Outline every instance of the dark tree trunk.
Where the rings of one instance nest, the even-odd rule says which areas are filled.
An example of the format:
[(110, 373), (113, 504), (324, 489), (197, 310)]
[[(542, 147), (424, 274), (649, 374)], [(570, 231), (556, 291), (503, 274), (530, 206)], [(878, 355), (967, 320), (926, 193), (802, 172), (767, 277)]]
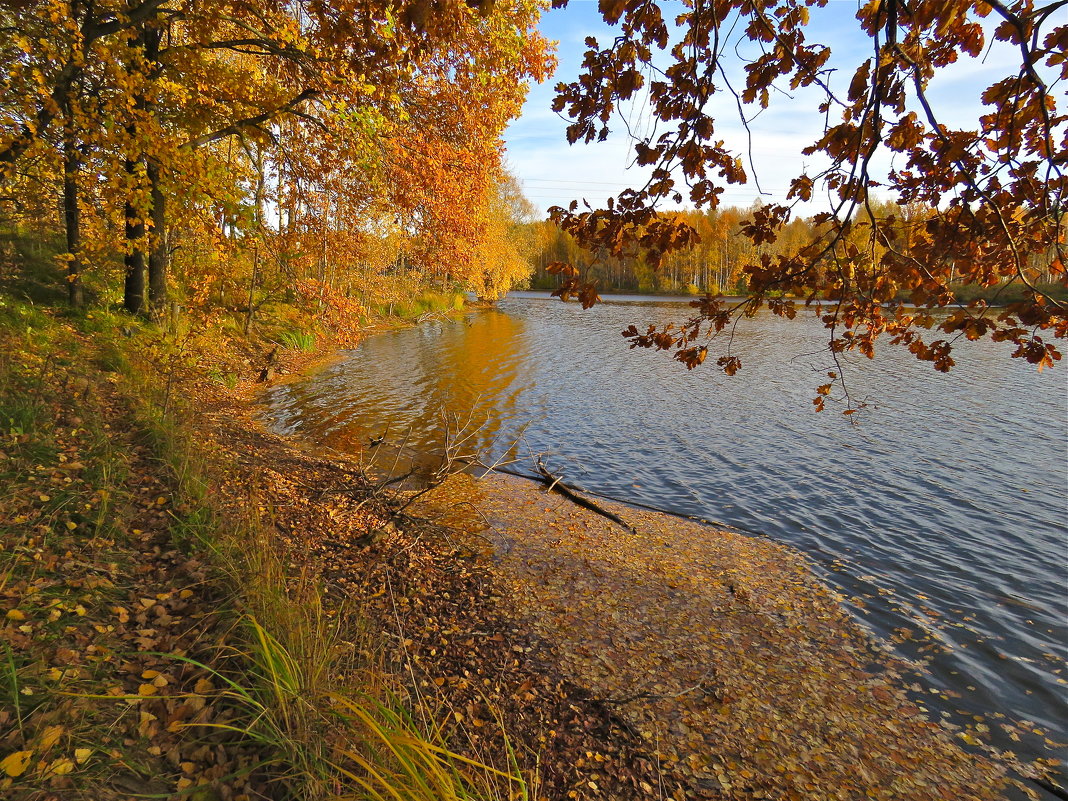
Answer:
[[(148, 254), (148, 289), (151, 308), (158, 315), (165, 313), (167, 301), (167, 284), (169, 260), (166, 199), (160, 184), (160, 164), (151, 158), (145, 160), (146, 172), (150, 190), (152, 231)], [(157, 77), (162, 68), (158, 61), (163, 29), (145, 26), (140, 30), (145, 56), (151, 65), (151, 75), (153, 80)], [(155, 104), (144, 103), (150, 113), (155, 114)]]
[(253, 268), (250, 282), (247, 311), (244, 327), (244, 332), (247, 336), (250, 330), (253, 317), (255, 311), (254, 298), (258, 277), (258, 269), (259, 265), (258, 256), (258, 250), (254, 241), (253, 244)]
[[(146, 253), (148, 249), (146, 215), (148, 209), (140, 208), (130, 199), (125, 204), (125, 238), (128, 251), (124, 258), (126, 273), (124, 291), (124, 307), (130, 314), (141, 314), (145, 311), (146, 289)], [(141, 170), (147, 166), (143, 153), (138, 146), (127, 158), (124, 165), (131, 187), (143, 186)], [(140, 115), (148, 109), (148, 100), (140, 91), (134, 98), (134, 116), (125, 128), (132, 144), (139, 139), (138, 121)], [(129, 43), (131, 47), (140, 48), (146, 56), (153, 41), (158, 42), (153, 32), (140, 25), (130, 34)], [(126, 67), (132, 71), (138, 67), (131, 64)]]
[[(145, 280), (146, 276), (144, 247), (145, 243), (145, 225), (138, 210), (128, 201), (125, 205), (125, 235), (130, 251), (124, 258), (126, 273), (124, 289), (124, 308), (131, 314), (140, 314), (144, 310), (145, 298)], [(127, 171), (131, 173), (136, 172), (136, 162), (128, 162)]]
[(151, 188), (152, 214), (152, 244), (148, 259), (148, 285), (150, 302), (153, 309), (157, 314), (162, 314), (166, 307), (168, 291), (167, 280), (169, 265), (169, 254), (166, 206), (166, 198), (160, 186), (160, 171), (157, 164), (150, 160), (147, 164), (147, 173)]
[(84, 305), (84, 291), (81, 278), (82, 264), (80, 255), (81, 247), (80, 214), (78, 184), (78, 176), (81, 164), (80, 156), (70, 124), (64, 133), (63, 208), (67, 250), (69, 257), (67, 270), (68, 292), (68, 300), (72, 307), (79, 308)]

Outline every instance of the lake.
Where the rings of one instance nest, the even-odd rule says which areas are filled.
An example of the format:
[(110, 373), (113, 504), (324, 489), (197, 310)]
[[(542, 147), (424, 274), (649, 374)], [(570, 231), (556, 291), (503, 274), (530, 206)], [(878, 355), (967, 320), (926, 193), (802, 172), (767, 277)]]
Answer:
[[(482, 452), (485, 460), (516, 460), (508, 468), (531, 473), (531, 454), (541, 454), (554, 473), (594, 493), (714, 521), (791, 544), (809, 555), (817, 571), (846, 596), (858, 617), (902, 655), (929, 663), (922, 688), (942, 716), (982, 715), (997, 745), (1027, 757), (1065, 758), (1064, 742), (1068, 686), (1068, 365), (1039, 373), (994, 342), (961, 343), (952, 372), (943, 375), (887, 343), (872, 362), (857, 356), (844, 360), (850, 394), (866, 406), (849, 418), (833, 403), (821, 414), (810, 403), (830, 364), (825, 331), (813, 317), (788, 321), (763, 313), (738, 325), (730, 348), (744, 363), (737, 375), (727, 378), (711, 362), (691, 372), (662, 353), (628, 349), (619, 332), (628, 326), (684, 320), (690, 310), (683, 299), (611, 298), (591, 310), (533, 293), (516, 293), (494, 308), (370, 337), (346, 358), (306, 379), (276, 386), (268, 392), (268, 415), (275, 430), (339, 451), (356, 451), (378, 436), (394, 447), (424, 454), (440, 453), (445, 430), (456, 454)], [(392, 457), (383, 456), (375, 467), (389, 472)]]

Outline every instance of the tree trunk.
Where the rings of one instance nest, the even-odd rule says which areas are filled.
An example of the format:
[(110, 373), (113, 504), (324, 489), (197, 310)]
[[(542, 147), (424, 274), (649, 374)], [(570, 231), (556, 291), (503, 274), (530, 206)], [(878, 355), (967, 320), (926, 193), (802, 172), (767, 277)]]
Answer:
[(167, 225), (166, 198), (160, 185), (160, 172), (158, 164), (150, 159), (147, 163), (147, 173), (151, 189), (152, 213), (152, 226), (151, 247), (148, 258), (148, 287), (151, 307), (158, 314), (165, 313), (168, 293), (167, 280), (169, 265), (169, 249)]
[(258, 250), (254, 241), (253, 243), (253, 266), (249, 289), (247, 312), (244, 327), (244, 334), (247, 336), (250, 330), (255, 309), (254, 302), (254, 297), (258, 276)]
[[(160, 184), (160, 164), (150, 157), (145, 159), (146, 176), (149, 184), (151, 208), (151, 241), (146, 244), (148, 248), (148, 285), (150, 305), (157, 316), (165, 315), (167, 307), (167, 278), (169, 263), (166, 199)], [(152, 66), (151, 74), (154, 80), (161, 68), (158, 61), (163, 28), (146, 27), (141, 28), (140, 37), (146, 58)], [(155, 114), (155, 104), (144, 100), (144, 108), (151, 114)]]
[[(130, 251), (124, 257), (126, 272), (124, 288), (124, 308), (131, 314), (140, 314), (144, 310), (145, 292), (145, 255), (143, 250), (145, 242), (145, 225), (138, 212), (131, 202), (127, 202), (124, 207), (125, 219), (125, 235)], [(127, 171), (131, 173), (136, 171), (136, 162), (127, 162)]]
[(68, 292), (68, 300), (72, 307), (79, 308), (84, 305), (84, 291), (81, 279), (82, 265), (80, 254), (81, 248), (80, 214), (78, 184), (78, 175), (80, 168), (80, 157), (71, 124), (68, 124), (64, 133), (63, 208), (67, 250), (69, 257), (67, 270)]
[[(126, 273), (124, 292), (124, 307), (132, 314), (141, 314), (145, 310), (146, 280), (146, 254), (149, 248), (145, 215), (151, 213), (153, 221), (157, 221), (157, 212), (161, 215), (159, 219), (165, 224), (165, 206), (161, 201), (159, 210), (155, 208), (157, 183), (149, 174), (147, 184), (150, 191), (152, 209), (138, 209), (131, 199), (125, 203), (125, 234), (129, 251), (124, 258)], [(148, 61), (155, 63), (158, 56), (162, 31), (141, 24), (130, 34), (129, 43), (132, 47), (140, 48)], [(145, 159), (144, 151), (138, 148), (127, 156), (125, 167), (127, 174), (131, 179), (131, 186), (144, 185), (140, 170), (145, 169), (149, 173), (158, 166)], [(125, 128), (132, 143), (139, 139), (138, 120), (146, 112), (150, 114), (155, 113), (144, 93), (138, 92), (134, 99), (134, 116)], [(165, 252), (163, 266), (157, 263), (156, 267), (158, 284), (152, 286), (153, 294), (158, 290), (163, 290), (159, 300), (162, 309), (166, 294), (166, 281)], [(140, 68), (135, 62), (126, 66), (132, 71)]]

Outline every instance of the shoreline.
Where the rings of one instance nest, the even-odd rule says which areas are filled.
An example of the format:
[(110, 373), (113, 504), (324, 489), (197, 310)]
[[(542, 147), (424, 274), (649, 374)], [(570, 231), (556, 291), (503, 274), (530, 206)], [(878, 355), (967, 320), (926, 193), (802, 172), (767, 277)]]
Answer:
[[(777, 592), (787, 594), (772, 603), (773, 610), (744, 610), (740, 613), (722, 605), (726, 598), (735, 603), (739, 597), (750, 599), (754, 597), (752, 588), (743, 581), (718, 582), (720, 596), (713, 603), (706, 598), (706, 620), (744, 615), (761, 620), (784, 614), (779, 607), (818, 609), (818, 613), (812, 612), (821, 623), (807, 624), (809, 629), (807, 636), (820, 629), (827, 628), (826, 621), (833, 621), (833, 628), (838, 631), (835, 648), (825, 641), (813, 640), (794, 641), (793, 647), (799, 647), (819, 666), (815, 671), (836, 676), (840, 689), (849, 693), (854, 700), (862, 695), (864, 700), (861, 706), (868, 710), (878, 708), (882, 717), (893, 722), (894, 730), (908, 732), (909, 744), (895, 748), (895, 753), (906, 753), (910, 750), (923, 754), (922, 763), (939, 766), (941, 774), (969, 775), (968, 780), (961, 785), (955, 798), (989, 798), (1000, 797), (1000, 792), (991, 788), (1002, 779), (996, 778), (1002, 770), (977, 757), (967, 755), (954, 744), (940, 725), (926, 719), (923, 710), (915, 706), (906, 696), (897, 673), (889, 663), (893, 661), (877, 641), (871, 640), (871, 634), (859, 626), (846, 611), (840, 599), (807, 566), (807, 558), (798, 551), (762, 536), (755, 540), (751, 535), (719, 531), (717, 536), (730, 538), (736, 553), (736, 561), (743, 563), (747, 561), (745, 555), (752, 556), (759, 552), (777, 554), (769, 561), (763, 556), (765, 565), (778, 564), (778, 569), (769, 571), (758, 595), (764, 598), (774, 598)], [(467, 560), (488, 560), (491, 564), (493, 592), (504, 598), (508, 613), (521, 623), (521, 627), (536, 633), (540, 644), (539, 648), (547, 649), (549, 656), (547, 662), (544, 657), (539, 661), (555, 670), (561, 670), (561, 655), (572, 653), (578, 648), (590, 649), (579, 641), (571, 642), (558, 638), (554, 640), (550, 633), (568, 627), (548, 626), (538, 620), (535, 610), (547, 608), (545, 598), (538, 595), (530, 583), (519, 580), (516, 559), (519, 553), (524, 553), (527, 560), (545, 560), (557, 556), (568, 541), (566, 536), (541, 540), (540, 550), (532, 554), (530, 543), (536, 540), (526, 528), (526, 538), (509, 537), (511, 545), (496, 555), (477, 544), (481, 536), (477, 529), (488, 522), (492, 529), (493, 514), (500, 514), (501, 496), (497, 496), (497, 512), (488, 512), (484, 506), (474, 502), (469, 498), (461, 498), (453, 503), (466, 507), (476, 506), (480, 509), (466, 522), (451, 520), (440, 509), (427, 511), (426, 516), (431, 518), (438, 517), (437, 523), (453, 531), (463, 531), (465, 526), (476, 526), (467, 533), (474, 539), (466, 544), (468, 549), (461, 558)], [(672, 758), (657, 744), (651, 747), (660, 769), (682, 770), (673, 780), (684, 797), (735, 797), (731, 794), (746, 787), (745, 792), (779, 792), (783, 779), (780, 774), (777, 784), (751, 778), (737, 785), (728, 778), (725, 785), (722, 778), (735, 769), (759, 777), (761, 772), (750, 766), (766, 762), (769, 758), (759, 749), (748, 754), (747, 761), (750, 767), (736, 767), (744, 763), (729, 760), (702, 764), (699, 769), (693, 767), (692, 758), (699, 751), (693, 750), (684, 755), (676, 748)], [(873, 778), (863, 790), (858, 785), (848, 792), (875, 792), (875, 797), (898, 798), (928, 798), (934, 784), (925, 788), (922, 780), (917, 779), (911, 790), (894, 786), (902, 778), (897, 774), (906, 767), (885, 754), (883, 758), (873, 757), (883, 765), (881, 778)], [(591, 674), (590, 664), (600, 664), (606, 658), (603, 651), (601, 657), (593, 657), (596, 661), (581, 667), (564, 659), (562, 675), (565, 683), (574, 687), (578, 696), (605, 706), (616, 717), (622, 714), (625, 719), (630, 714), (619, 709), (619, 692), (614, 696), (604, 693), (604, 686), (584, 686)], [(763, 630), (759, 628), (737, 636), (750, 647), (770, 648), (767, 659), (760, 663), (784, 665), (791, 663), (785, 656), (790, 649), (782, 643), (774, 644), (778, 637), (774, 630)], [(540, 527), (542, 533), (554, 527), (567, 530), (582, 526), (605, 524), (611, 529), (612, 524), (607, 521), (591, 522), (572, 506), (570, 514)], [(503, 496), (511, 499), (503, 503), (504, 507), (517, 505), (517, 498), (538, 497), (537, 493), (544, 495), (543, 488), (535, 478), (524, 481), (522, 476), (511, 479), (527, 486), (521, 490), (514, 489)], [(660, 518), (671, 517), (670, 521), (658, 520), (657, 527), (677, 527), (696, 526), (707, 532), (713, 530), (685, 518), (661, 513)], [(733, 737), (740, 737), (746, 726), (738, 727), (724, 723), (727, 719), (738, 721), (741, 715), (725, 713), (716, 718), (716, 725), (727, 731)], [(790, 737), (795, 738), (787, 752), (780, 753), (779, 763), (785, 762), (781, 755), (792, 750), (798, 754), (806, 750), (816, 758), (811, 742), (803, 747), (797, 744), (805, 739), (804, 731), (795, 731)], [(837, 782), (841, 787), (856, 779), (850, 768), (838, 772), (833, 780), (828, 775), (822, 780), (829, 783), (823, 787), (829, 791)], [(678, 683), (701, 688), (707, 680), (707, 676), (694, 674), (683, 677), (674, 683), (675, 692), (687, 689)], [(648, 523), (650, 512), (642, 512), (632, 506), (610, 501), (608, 505), (619, 508), (621, 513), (629, 516), (638, 515)], [(523, 522), (513, 518), (506, 526), (518, 531), (535, 520), (545, 523), (537, 514), (530, 514)], [(398, 535), (391, 533), (372, 543), (372, 547), (388, 547)], [(593, 563), (589, 554), (573, 555), (571, 562), (589, 567)], [(759, 692), (751, 688), (731, 691), (751, 700), (758, 698)], [(789, 782), (801, 789), (805, 784), (797, 777), (811, 773), (807, 768), (799, 768), (799, 772)], [(553, 603), (562, 604), (551, 608), (567, 610), (566, 594), (561, 592)], [(869, 743), (857, 751), (873, 755), (878, 753), (877, 743)], [(781, 585), (777, 591), (765, 582), (771, 574), (778, 575)], [(712, 672), (718, 674), (745, 673), (743, 669), (718, 668)], [(866, 653), (864, 664), (848, 663), (852, 655)], [(775, 713), (776, 717), (803, 721), (805, 717), (792, 713), (785, 715)], [(799, 588), (806, 588), (803, 601), (799, 598), (788, 599), (789, 592), (800, 592)], [(703, 714), (700, 710), (688, 709), (692, 722), (699, 720)], [(572, 571), (570, 582), (563, 582), (578, 587), (580, 574)], [(882, 663), (876, 673), (868, 673), (865, 667), (876, 662)], [(654, 707), (673, 692), (654, 694), (662, 696), (656, 703), (651, 697), (649, 706)], [(819, 697), (812, 685), (802, 694), (807, 697)], [(916, 773), (919, 764), (907, 760), (909, 772)], [(648, 738), (641, 738), (634, 747), (649, 747)], [(632, 720), (626, 725), (631, 729), (641, 732), (639, 724)], [(801, 729), (812, 729), (821, 726), (808, 721)], [(701, 726), (684, 724), (685, 730), (692, 732)], [(836, 708), (825, 700), (820, 706), (824, 709)], [(701, 692), (711, 698), (720, 698), (723, 694), (709, 693)], [(886, 773), (886, 765), (892, 762), (897, 766)], [(839, 717), (844, 720), (849, 716), (839, 708)], [(505, 570), (499, 566), (506, 563), (513, 569)], [(628, 638), (633, 641), (636, 635), (630, 631)], [(706, 586), (711, 587), (715, 582), (707, 579)], [(705, 730), (710, 730), (708, 721), (704, 719)], [(675, 597), (674, 589), (669, 587), (672, 591), (666, 597)], [(934, 783), (934, 774), (930, 774), (927, 779)], [(833, 761), (823, 756), (823, 764)], [(796, 578), (801, 574), (807, 576), (802, 581)], [(738, 575), (737, 568), (732, 568), (732, 575)], [(754, 748), (753, 743), (748, 743), (744, 748)], [(425, 660), (431, 658), (424, 654), (420, 658)], [(635, 697), (631, 702), (640, 701), (640, 697)], [(663, 593), (663, 585), (656, 592)], [(713, 648), (709, 653), (718, 652)], [(646, 691), (638, 691), (640, 696)]]

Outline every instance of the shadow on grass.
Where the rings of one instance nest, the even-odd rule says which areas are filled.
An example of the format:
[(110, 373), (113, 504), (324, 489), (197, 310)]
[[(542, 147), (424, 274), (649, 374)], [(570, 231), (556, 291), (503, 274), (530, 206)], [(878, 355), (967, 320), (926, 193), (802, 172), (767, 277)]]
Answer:
[(49, 306), (63, 306), (67, 300), (67, 281), (56, 257), (62, 252), (63, 247), (59, 239), (51, 236), (32, 238), (26, 234), (9, 230), (0, 230), (0, 291), (18, 299)]

